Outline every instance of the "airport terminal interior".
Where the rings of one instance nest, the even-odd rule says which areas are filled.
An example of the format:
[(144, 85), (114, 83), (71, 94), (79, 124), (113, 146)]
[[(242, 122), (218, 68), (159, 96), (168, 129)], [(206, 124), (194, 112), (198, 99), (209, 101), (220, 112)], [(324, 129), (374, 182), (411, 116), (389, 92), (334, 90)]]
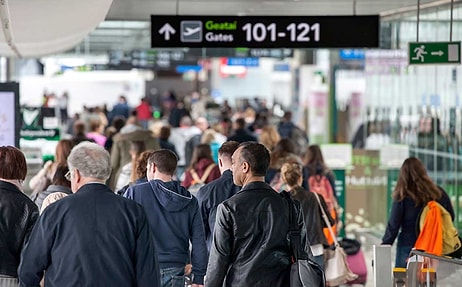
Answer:
[[(448, 0), (229, 0), (60, 0), (7, 0), (0, 2), (0, 15), (3, 31), (0, 37), (0, 99), (0, 145), (16, 145), (25, 153), (28, 166), (28, 179), (37, 173), (46, 161), (53, 158), (57, 141), (73, 137), (73, 122), (95, 114), (104, 114), (106, 122), (98, 132), (105, 136), (111, 121), (111, 112), (123, 95), (132, 109), (146, 101), (151, 112), (144, 125), (158, 135), (161, 125), (179, 126), (172, 123), (173, 113), (186, 109), (193, 119), (206, 118), (210, 127), (222, 126), (242, 116), (257, 138), (265, 125), (277, 126), (289, 110), (293, 121), (303, 132), (310, 143), (320, 145), (326, 164), (335, 174), (335, 192), (339, 203), (340, 237), (355, 238), (361, 242), (367, 265), (367, 280), (358, 284), (374, 287), (388, 286), (401, 275), (398, 270), (391, 276), (396, 247), (380, 246), (391, 210), (393, 192), (403, 161), (412, 156), (421, 160), (431, 179), (449, 195), (455, 213), (454, 226), (462, 231), (462, 70), (461, 66), (462, 0)], [(410, 286), (458, 286), (462, 273), (462, 261), (422, 254), (416, 257), (434, 262), (438, 280), (437, 285), (405, 285)]]

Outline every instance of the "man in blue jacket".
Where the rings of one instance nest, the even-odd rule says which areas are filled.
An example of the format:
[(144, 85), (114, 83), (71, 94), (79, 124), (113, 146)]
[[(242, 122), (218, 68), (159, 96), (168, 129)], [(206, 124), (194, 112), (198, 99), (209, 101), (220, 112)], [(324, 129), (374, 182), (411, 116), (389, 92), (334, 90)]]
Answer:
[(69, 171), (65, 176), (71, 180), (71, 188), (74, 193), (48, 206), (40, 217), (31, 234), (28, 242), (22, 252), (20, 265), (18, 271), (21, 286), (38, 286), (45, 270), (45, 286), (160, 286), (160, 278), (154, 244), (144, 210), (140, 205), (117, 195), (104, 184), (111, 172), (109, 153), (102, 147), (94, 143), (83, 142), (73, 148), (68, 158)]
[(127, 191), (124, 196), (141, 204), (146, 211), (158, 252), (162, 286), (167, 287), (184, 286), (185, 267), (189, 260), (189, 241), (192, 245), (191, 259), (193, 278), (192, 287), (203, 286), (208, 254), (206, 246), (203, 224), (197, 200), (177, 181), (172, 180), (177, 166), (177, 156), (169, 150), (163, 149), (153, 152), (148, 159), (147, 172), (148, 182), (132, 186)]
[(232, 155), (239, 145), (239, 143), (234, 141), (227, 141), (218, 149), (218, 163), (221, 173), (221, 177), (205, 185), (199, 189), (197, 196), (203, 220), (206, 240), (208, 250), (210, 250), (214, 226), (215, 225), (216, 211), (219, 204), (232, 196), (241, 189), (233, 183), (233, 178), (231, 170), (231, 157)]

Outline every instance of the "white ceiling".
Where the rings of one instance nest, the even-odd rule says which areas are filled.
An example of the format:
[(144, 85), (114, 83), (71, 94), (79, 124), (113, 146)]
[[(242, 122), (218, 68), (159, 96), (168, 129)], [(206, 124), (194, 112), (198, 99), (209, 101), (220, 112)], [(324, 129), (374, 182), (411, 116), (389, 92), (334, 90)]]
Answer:
[[(3, 33), (0, 33), (0, 56), (15, 56), (32, 57), (60, 52), (71, 49), (67, 52), (80, 54), (104, 53), (110, 50), (118, 50), (129, 51), (135, 49), (148, 49), (150, 45), (150, 15), (235, 15), (239, 16), (266, 15), (270, 16), (305, 15), (309, 16), (324, 15), (368, 15), (373, 14), (388, 15), (393, 11), (401, 11), (407, 8), (415, 8), (418, 0), (259, 0), (78, 0), (0, 0), (0, 17), (4, 23), (7, 18), (9, 26), (3, 25)], [(420, 0), (422, 5), (437, 5), (448, 4), (452, 0)], [(454, 0), (455, 3), (461, 3), (462, 0)], [(101, 23), (103, 19), (107, 20)]]
[[(303, 15), (355, 15), (379, 14), (383, 12), (414, 6), (417, 4), (417, 0), (304, 0), (221, 0), (182, 0), (178, 1), (172, 0), (114, 0), (106, 18), (109, 20), (149, 20), (150, 14), (159, 15), (240, 15)], [(421, 4), (436, 2), (432, 0), (421, 0)]]

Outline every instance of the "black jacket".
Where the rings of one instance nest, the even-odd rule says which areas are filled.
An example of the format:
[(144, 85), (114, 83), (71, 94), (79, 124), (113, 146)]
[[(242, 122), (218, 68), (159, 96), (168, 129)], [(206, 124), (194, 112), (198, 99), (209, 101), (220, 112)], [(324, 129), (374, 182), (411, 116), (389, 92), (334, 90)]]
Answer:
[(21, 286), (38, 286), (44, 271), (46, 271), (45, 286), (156, 286), (160, 286), (160, 278), (156, 252), (144, 209), (136, 203), (115, 194), (106, 185), (95, 183), (90, 183), (83, 186), (74, 194), (66, 197), (47, 207), (40, 217), (31, 234), (30, 239), (24, 248), (21, 257), (21, 262), (18, 272)]
[(13, 277), (17, 277), (17, 271), (20, 261), (20, 256), (23, 245), (29, 236), (32, 229), (39, 215), (38, 206), (31, 200), (13, 184), (4, 181), (0, 181), (0, 275), (5, 275)]
[[(306, 190), (301, 187), (290, 190), (292, 198), (300, 202), (301, 207), (303, 211), (305, 227), (306, 227), (306, 234), (308, 241), (310, 245), (322, 244), (326, 247), (329, 245), (324, 235), (323, 230), (324, 227), (327, 227), (322, 216), (322, 212), (319, 206), (318, 202), (314, 193)], [(321, 203), (331, 225), (333, 225), (335, 222), (327, 208), (326, 204), (323, 197), (320, 194), (319, 197)]]
[[(263, 182), (251, 182), (245, 186), (236, 194), (218, 206), (214, 236), (210, 253), (206, 284), (207, 287), (237, 286), (268, 287), (276, 287), (289, 286), (288, 278), (291, 261), (290, 255), (291, 253), (288, 240), (289, 222), (289, 209), (287, 200), (277, 193), (267, 184)], [(303, 228), (303, 218), (299, 212), (299, 227)]]
[(257, 141), (257, 139), (251, 132), (246, 129), (236, 129), (233, 134), (229, 136), (227, 140), (230, 141), (235, 141), (240, 143), (250, 141)]
[(208, 251), (210, 251), (217, 210), (218, 205), (235, 194), (241, 189), (235, 185), (234, 186), (232, 172), (229, 170), (225, 170), (221, 176), (221, 177), (207, 184), (200, 188), (197, 194), (197, 198), (199, 203), (199, 207), (201, 211)]

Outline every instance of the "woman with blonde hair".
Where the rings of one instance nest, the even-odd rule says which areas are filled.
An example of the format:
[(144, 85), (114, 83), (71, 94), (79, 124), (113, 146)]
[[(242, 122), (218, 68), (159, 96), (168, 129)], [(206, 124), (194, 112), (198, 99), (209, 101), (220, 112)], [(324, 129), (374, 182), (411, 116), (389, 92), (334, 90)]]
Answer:
[(263, 144), (269, 151), (272, 151), (276, 145), (280, 140), (281, 139), (279, 134), (275, 126), (269, 125), (265, 125), (262, 129), (258, 139), (259, 143)]
[[(302, 165), (295, 163), (284, 163), (281, 168), (281, 176), (283, 181), (287, 186), (292, 198), (300, 202), (304, 217), (304, 220), (309, 246), (316, 262), (324, 268), (324, 249), (329, 246), (322, 229), (326, 226), (322, 217), (322, 211), (314, 192), (310, 192), (304, 189), (301, 185), (303, 180)], [(327, 206), (322, 196), (318, 195), (322, 206), (331, 224), (334, 224), (334, 219), (332, 218), (327, 210)]]
[(420, 160), (414, 157), (410, 157), (404, 161), (401, 167), (396, 185), (392, 195), (393, 201), (390, 216), (385, 233), (382, 239), (382, 244), (392, 245), (398, 236), (396, 252), (395, 267), (400, 267), (405, 268), (408, 256), (417, 239), (416, 224), (421, 211), (429, 201), (435, 200), (449, 212), (454, 221), (454, 211), (449, 198), (445, 191), (434, 183), (428, 175), (424, 165)]

